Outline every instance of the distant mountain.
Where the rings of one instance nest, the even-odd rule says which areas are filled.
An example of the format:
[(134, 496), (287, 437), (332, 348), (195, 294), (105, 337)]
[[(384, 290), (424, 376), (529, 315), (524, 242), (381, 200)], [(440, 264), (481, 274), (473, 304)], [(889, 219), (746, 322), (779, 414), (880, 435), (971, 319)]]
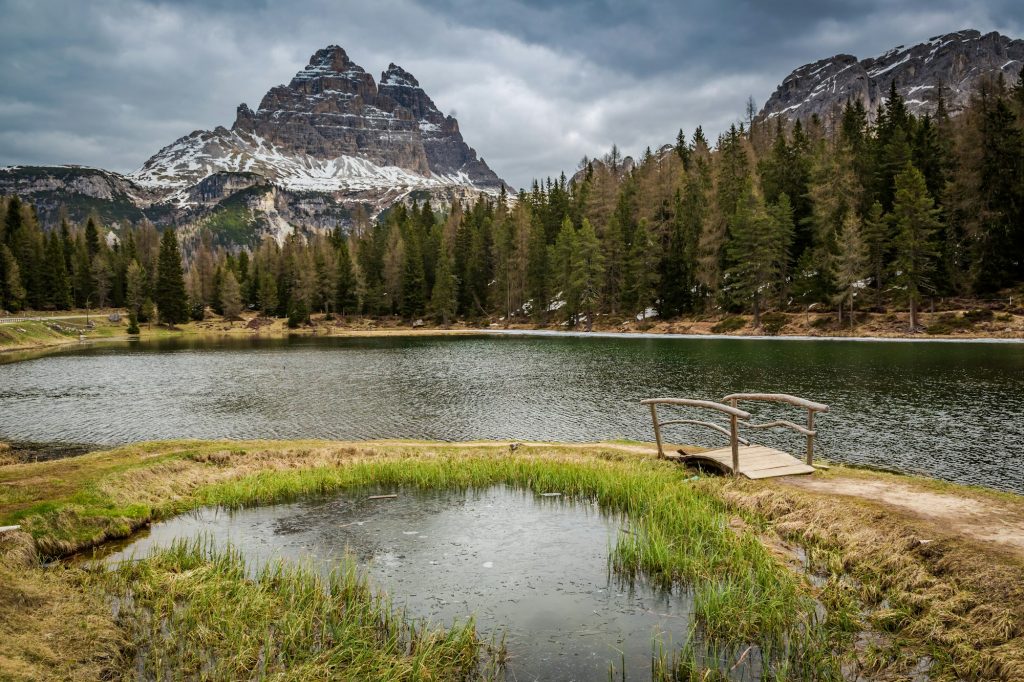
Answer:
[(96, 211), (108, 223), (146, 218), (159, 225), (172, 225), (194, 233), (206, 225), (223, 244), (255, 245), (267, 233), (281, 239), (295, 230), (316, 231), (347, 223), (358, 205), (371, 217), (402, 200), (430, 198), (438, 206), (484, 194), (497, 195), (505, 184), (464, 141), (455, 118), (443, 114), (410, 73), (393, 64), (382, 74), (379, 85), (337, 45), (318, 50), (288, 84), (270, 88), (256, 111), (241, 103), (233, 127), (194, 132), (161, 149), (136, 172), (126, 175), (83, 167), (12, 167), (0, 169), (0, 194), (18, 193), (38, 206), (47, 222), (53, 222), (62, 206), (74, 220)]
[(905, 99), (909, 111), (917, 115), (935, 112), (941, 88), (948, 112), (955, 115), (963, 108), (982, 78), (1003, 74), (1009, 83), (1015, 82), (1024, 63), (1024, 40), (1012, 39), (994, 32), (983, 35), (977, 30), (964, 30), (932, 38), (926, 42), (908, 48), (900, 45), (877, 57), (860, 60), (851, 55), (841, 54), (802, 66), (785, 78), (758, 114), (757, 119), (763, 121), (782, 116), (789, 120), (808, 120), (814, 113), (828, 122), (840, 111), (847, 101), (861, 101), (872, 117), (888, 95), (891, 83), (895, 80), (899, 94)]

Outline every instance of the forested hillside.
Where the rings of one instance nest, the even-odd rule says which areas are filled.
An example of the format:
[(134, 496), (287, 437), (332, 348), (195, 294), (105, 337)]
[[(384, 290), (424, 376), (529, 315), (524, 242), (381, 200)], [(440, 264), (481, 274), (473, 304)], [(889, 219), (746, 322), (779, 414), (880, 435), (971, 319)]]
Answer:
[(232, 316), (246, 306), (300, 322), (313, 312), (435, 318), (439, 321), (494, 318), (591, 325), (597, 315), (630, 319), (655, 312), (663, 317), (725, 312), (803, 309), (814, 303), (843, 315), (858, 308), (899, 307), (915, 311), (928, 297), (1005, 297), (1024, 281), (1024, 85), (984, 82), (961, 115), (951, 119), (940, 102), (935, 117), (910, 115), (895, 86), (874, 122), (860, 105), (848, 105), (831, 133), (818, 120), (736, 124), (712, 144), (700, 130), (630, 164), (615, 149), (601, 160), (583, 161), (574, 179), (547, 180), (514, 197), (487, 198), (440, 215), (428, 203), (396, 206), (374, 223), (357, 217), (352, 231), (310, 238), (293, 235), (280, 244), (270, 238), (253, 251), (227, 251), (206, 238), (180, 271), (175, 235), (142, 223), (110, 240), (96, 220), (43, 234), (30, 206), (13, 197), (4, 201), (0, 254), (0, 307), (8, 310), (127, 305), (144, 318), (159, 309), (165, 322), (201, 316), (207, 307)]

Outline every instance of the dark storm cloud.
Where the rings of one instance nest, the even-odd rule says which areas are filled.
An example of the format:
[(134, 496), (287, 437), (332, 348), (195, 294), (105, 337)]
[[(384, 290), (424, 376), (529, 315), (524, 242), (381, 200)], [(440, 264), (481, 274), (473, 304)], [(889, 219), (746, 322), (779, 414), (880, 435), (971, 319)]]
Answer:
[(238, 102), (255, 106), (268, 87), (288, 80), (318, 47), (337, 42), (375, 77), (391, 60), (412, 71), (443, 110), (457, 113), (465, 139), (504, 177), (519, 187), (536, 177), (572, 171), (583, 155), (599, 155), (615, 142), (629, 154), (670, 141), (680, 126), (690, 132), (701, 122), (712, 136), (741, 116), (748, 95), (761, 104), (792, 68), (842, 51), (868, 57), (893, 46), (968, 27), (1020, 36), (1024, 12), (1015, 1), (962, 2), (915, 0), (904, 2), (671, 2), (664, 0), (633, 2), (507, 0), (490, 3), (468, 0), (383, 0), (367, 3), (310, 0), (291, 2), (227, 0), (171, 2), (0, 0), (0, 163), (80, 163), (125, 171), (136, 168), (160, 147), (193, 130), (231, 124)]

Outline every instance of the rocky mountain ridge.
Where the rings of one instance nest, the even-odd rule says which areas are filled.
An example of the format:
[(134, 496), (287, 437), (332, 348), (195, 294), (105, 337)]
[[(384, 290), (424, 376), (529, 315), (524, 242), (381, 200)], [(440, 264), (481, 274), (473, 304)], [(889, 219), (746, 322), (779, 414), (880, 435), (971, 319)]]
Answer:
[(790, 121), (807, 120), (816, 115), (829, 124), (848, 101), (860, 101), (871, 117), (876, 115), (879, 107), (885, 100), (894, 81), (910, 112), (916, 115), (935, 112), (941, 94), (948, 111), (954, 115), (962, 109), (983, 78), (1003, 75), (1009, 83), (1015, 82), (1024, 64), (1024, 40), (1012, 39), (995, 32), (982, 35), (979, 31), (969, 29), (934, 37), (927, 42), (907, 47), (900, 45), (877, 57), (860, 60), (853, 55), (841, 54), (799, 67), (783, 80), (758, 114), (756, 120), (765, 121), (781, 116)]
[(54, 220), (62, 207), (76, 221), (95, 211), (107, 222), (130, 221), (146, 218), (159, 225), (172, 225), (193, 233), (209, 222), (211, 229), (222, 227), (219, 213), (231, 212), (232, 236), (224, 242), (252, 246), (268, 234), (280, 239), (294, 231), (320, 231), (346, 224), (358, 206), (370, 217), (401, 201), (431, 199), (438, 207), (484, 194), (497, 195), (506, 185), (464, 141), (455, 118), (443, 114), (411, 74), (393, 63), (382, 74), (379, 85), (337, 45), (318, 50), (288, 84), (270, 88), (256, 111), (241, 103), (233, 127), (194, 131), (160, 150), (137, 171), (126, 175), (83, 167), (12, 167), (0, 169), (0, 193), (18, 193), (39, 206), (45, 220)]

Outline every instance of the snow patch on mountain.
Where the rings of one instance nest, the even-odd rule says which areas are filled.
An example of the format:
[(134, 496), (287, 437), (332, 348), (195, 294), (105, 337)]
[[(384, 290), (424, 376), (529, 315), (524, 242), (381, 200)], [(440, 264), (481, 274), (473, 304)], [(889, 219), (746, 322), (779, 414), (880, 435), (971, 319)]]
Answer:
[[(186, 190), (212, 174), (221, 172), (258, 174), (275, 185), (292, 191), (307, 192), (356, 192), (389, 188), (403, 194), (416, 189), (434, 189), (453, 186), (476, 187), (465, 172), (425, 175), (396, 166), (378, 165), (367, 159), (345, 155), (334, 158), (323, 159), (300, 153), (288, 153), (258, 135), (218, 128), (214, 131), (197, 131), (162, 149), (129, 177), (135, 183), (148, 189), (173, 191), (172, 201), (183, 205), (189, 201)], [(486, 190), (495, 195), (497, 190)]]

